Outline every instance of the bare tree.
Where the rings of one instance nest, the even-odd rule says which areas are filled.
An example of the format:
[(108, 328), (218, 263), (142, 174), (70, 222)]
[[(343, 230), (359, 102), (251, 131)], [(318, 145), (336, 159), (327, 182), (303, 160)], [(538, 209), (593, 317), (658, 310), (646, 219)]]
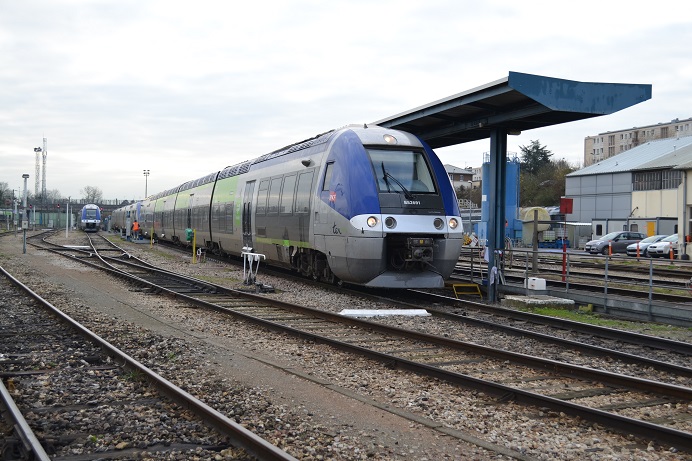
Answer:
[(87, 203), (92, 203), (96, 204), (102, 202), (103, 198), (102, 197), (103, 193), (98, 187), (92, 186), (85, 186), (80, 192)]
[(46, 190), (45, 199), (46, 203), (54, 203), (63, 201), (63, 198), (60, 192), (56, 189), (51, 189), (53, 190)]
[(12, 192), (9, 188), (8, 183), (4, 182), (0, 182), (0, 206), (2, 206), (9, 205), (12, 198)]

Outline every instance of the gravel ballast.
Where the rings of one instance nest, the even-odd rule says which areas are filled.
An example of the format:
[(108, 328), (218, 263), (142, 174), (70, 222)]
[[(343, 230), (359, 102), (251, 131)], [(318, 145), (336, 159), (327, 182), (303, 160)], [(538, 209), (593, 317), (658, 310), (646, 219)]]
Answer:
[[(172, 381), (300, 459), (479, 459), (510, 459), (510, 452), (520, 459), (603, 460), (683, 460), (687, 454), (612, 433), (595, 425), (563, 415), (508, 403), (499, 403), (479, 392), (459, 388), (399, 370), (390, 370), (375, 362), (281, 334), (270, 332), (244, 322), (190, 307), (170, 298), (146, 294), (123, 282), (91, 271), (78, 263), (30, 248), (23, 255), (21, 238), (0, 237), (0, 264), (49, 300)], [(130, 252), (167, 268), (236, 288), (241, 286), (242, 270), (209, 261), (192, 265), (189, 257), (158, 247), (122, 242)], [(259, 279), (274, 286), (278, 292), (267, 295), (291, 302), (341, 309), (373, 307), (371, 301), (319, 290), (305, 284), (264, 277)]]

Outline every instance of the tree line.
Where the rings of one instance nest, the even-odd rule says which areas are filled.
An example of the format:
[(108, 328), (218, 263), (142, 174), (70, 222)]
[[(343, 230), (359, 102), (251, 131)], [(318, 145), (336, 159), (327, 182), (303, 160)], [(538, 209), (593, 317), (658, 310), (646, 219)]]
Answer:
[[(565, 195), (565, 176), (570, 173), (580, 168), (576, 165), (571, 165), (565, 159), (553, 160), (553, 153), (544, 146), (537, 140), (532, 140), (528, 146), (520, 146), (520, 176), (519, 207), (525, 207), (540, 206), (544, 207), (551, 206), (559, 206), (561, 197)], [(472, 190), (461, 188), (457, 190), (457, 198), (469, 198), (476, 206), (480, 206), (482, 199), (482, 187), (476, 187)]]
[[(29, 203), (34, 203), (39, 204), (43, 203), (47, 204), (67, 202), (68, 198), (64, 196), (56, 189), (46, 191), (45, 197), (40, 194), (37, 196), (31, 191), (27, 189), (27, 199)], [(23, 198), (23, 190), (10, 189), (7, 182), (0, 182), (0, 207), (11, 207), (13, 197), (21, 202)], [(83, 200), (88, 203), (99, 204), (103, 199), (103, 193), (98, 187), (92, 186), (85, 186), (80, 192), (81, 197), (70, 197), (71, 200)]]
[(561, 197), (565, 195), (565, 175), (577, 170), (578, 166), (570, 165), (565, 159), (553, 160), (553, 153), (544, 146), (537, 140), (532, 140), (528, 146), (520, 146), (521, 153), (520, 172), (520, 207), (545, 206), (559, 206)]

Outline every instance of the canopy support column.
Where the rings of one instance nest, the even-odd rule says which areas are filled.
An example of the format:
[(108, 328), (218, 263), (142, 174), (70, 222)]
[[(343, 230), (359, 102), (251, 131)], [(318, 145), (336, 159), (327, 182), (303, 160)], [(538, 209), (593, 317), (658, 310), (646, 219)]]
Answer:
[(495, 302), (497, 297), (496, 286), (499, 280), (498, 274), (493, 274), (493, 269), (496, 265), (500, 251), (504, 251), (505, 229), (505, 216), (506, 200), (505, 195), (507, 148), (507, 129), (500, 127), (491, 129), (490, 140), (490, 165), (489, 209), (488, 240), (486, 248), (488, 256), (488, 302)]

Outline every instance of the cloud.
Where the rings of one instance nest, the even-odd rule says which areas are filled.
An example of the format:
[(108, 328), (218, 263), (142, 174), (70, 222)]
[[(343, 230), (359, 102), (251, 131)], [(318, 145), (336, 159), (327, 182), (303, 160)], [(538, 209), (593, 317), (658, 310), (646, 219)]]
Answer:
[[(48, 138), (47, 187), (75, 197), (87, 185), (98, 185), (106, 198), (141, 198), (144, 193), (143, 169), (150, 169), (148, 192), (158, 191), (349, 123), (368, 123), (507, 76), (510, 70), (575, 80), (654, 84), (654, 99), (610, 116), (527, 132), (508, 141), (511, 152), (537, 138), (557, 155), (576, 162), (583, 156), (583, 137), (605, 131), (692, 116), (681, 112), (690, 107), (692, 68), (685, 58), (690, 40), (690, 5), (676, 1), (664, 8), (653, 8), (648, 4), (586, 1), (566, 13), (552, 2), (532, 1), (517, 3), (508, 0), (470, 3), (449, 0), (364, 2), (272, 1), (259, 2), (95, 0), (29, 0), (0, 3), (0, 150), (0, 181), (18, 185), (24, 171), (34, 176), (34, 148)], [(439, 150), (445, 163), (479, 166), (490, 143), (483, 141)]]

